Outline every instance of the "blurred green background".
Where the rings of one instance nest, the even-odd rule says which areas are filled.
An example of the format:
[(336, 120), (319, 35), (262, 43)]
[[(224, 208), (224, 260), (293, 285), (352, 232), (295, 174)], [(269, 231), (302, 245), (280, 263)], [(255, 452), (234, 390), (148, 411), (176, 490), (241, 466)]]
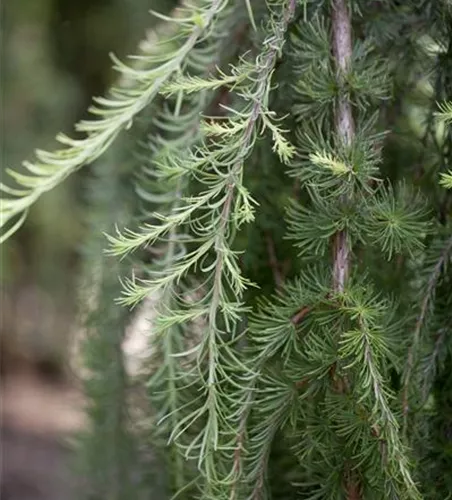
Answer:
[[(1, 78), (2, 100), (2, 125), (1, 165), (2, 177), (6, 168), (18, 168), (23, 160), (32, 159), (34, 148), (51, 149), (56, 145), (54, 137), (61, 131), (72, 134), (74, 123), (85, 116), (92, 96), (102, 94), (114, 79), (109, 52), (113, 52), (122, 58), (136, 51), (136, 46), (156, 20), (148, 12), (151, 8), (167, 12), (175, 3), (171, 0), (7, 0), (2, 3), (2, 65)], [(46, 363), (61, 364), (67, 354), (68, 337), (73, 330), (79, 268), (79, 249), (84, 239), (84, 182), (89, 174), (88, 166), (71, 177), (61, 186), (42, 197), (32, 210), (23, 228), (1, 248), (1, 274), (2, 314), (1, 329), (3, 368), (18, 364), (18, 358), (33, 358)]]

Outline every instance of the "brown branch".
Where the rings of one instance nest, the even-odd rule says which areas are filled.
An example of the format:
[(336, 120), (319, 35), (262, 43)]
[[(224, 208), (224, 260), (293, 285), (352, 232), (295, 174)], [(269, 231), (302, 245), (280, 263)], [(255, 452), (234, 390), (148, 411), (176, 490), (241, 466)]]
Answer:
[[(352, 109), (352, 105), (344, 88), (345, 78), (349, 70), (352, 54), (352, 32), (350, 16), (347, 7), (346, 0), (333, 0), (332, 7), (332, 37), (333, 53), (336, 64), (337, 79), (340, 90), (335, 114), (336, 132), (341, 142), (345, 145), (350, 145), (354, 138), (355, 130)], [(334, 267), (333, 274), (334, 290), (338, 292), (343, 292), (349, 273), (350, 261), (349, 255), (350, 250), (346, 231), (340, 231), (335, 235), (334, 254)]]
[(283, 286), (284, 278), (281, 266), (277, 258), (275, 248), (274, 242), (270, 233), (266, 231), (265, 237), (267, 245), (267, 251), (269, 259), (269, 263), (273, 274), (274, 279), (277, 289), (279, 289)]
[(353, 141), (354, 135), (354, 122), (352, 112), (352, 105), (347, 95), (343, 90), (345, 78), (349, 70), (352, 54), (352, 39), (351, 22), (350, 17), (345, 0), (333, 0), (332, 15), (332, 21), (333, 31), (332, 35), (333, 53), (335, 59), (338, 82), (341, 88), (341, 93), (339, 97), (336, 115), (336, 130), (344, 143), (349, 144)]
[[(332, 0), (332, 42), (333, 54), (336, 66), (337, 81), (339, 89), (339, 94), (336, 105), (335, 116), (336, 133), (342, 145), (348, 146), (354, 141), (355, 128), (352, 110), (352, 106), (345, 88), (345, 80), (350, 67), (352, 52), (352, 31), (350, 15), (347, 6), (347, 0)], [(347, 232), (343, 230), (335, 234), (333, 250), (334, 254), (333, 277), (333, 289), (335, 293), (343, 293), (350, 271), (350, 249)], [(344, 477), (346, 496), (349, 500), (360, 500), (362, 495), (360, 483), (351, 471), (346, 471)], [(348, 387), (348, 380), (344, 377), (339, 377), (335, 380), (336, 365), (333, 369), (333, 378), (337, 391), (346, 392)], [(348, 201), (344, 198), (343, 202)]]
[(350, 263), (350, 250), (348, 242), (348, 236), (346, 231), (342, 230), (335, 234), (333, 248), (334, 256), (333, 279), (333, 288), (335, 292), (343, 293), (349, 273)]
[(307, 315), (311, 310), (311, 307), (307, 306), (302, 308), (296, 313), (291, 317), (291, 320), (292, 324), (296, 325), (300, 323)]
[[(308, 313), (312, 311), (313, 307), (311, 306), (302, 306), (291, 318), (291, 322), (295, 325), (301, 323), (302, 320), (306, 317)], [(323, 300), (329, 300), (332, 298), (332, 294), (328, 291), (323, 298)]]
[(295, 387), (298, 389), (303, 389), (308, 386), (309, 382), (309, 379), (307, 378), (305, 378), (301, 380), (295, 382)]
[(346, 490), (347, 500), (360, 500), (362, 497), (362, 492), (361, 485), (356, 473), (352, 471), (349, 464), (344, 474), (345, 478), (346, 485)]

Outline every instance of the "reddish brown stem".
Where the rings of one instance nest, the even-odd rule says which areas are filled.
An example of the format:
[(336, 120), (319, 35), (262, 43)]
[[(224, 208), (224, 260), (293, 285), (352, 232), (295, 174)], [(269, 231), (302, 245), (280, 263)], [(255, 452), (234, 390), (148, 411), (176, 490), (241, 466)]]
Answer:
[(291, 322), (295, 325), (299, 324), (307, 315), (310, 312), (311, 308), (307, 306), (306, 306), (293, 315), (291, 319)]
[(347, 500), (359, 500), (362, 498), (361, 491), (361, 487), (359, 481), (350, 474), (347, 474)]
[(275, 245), (270, 233), (266, 233), (265, 235), (267, 246), (267, 251), (269, 259), (269, 263), (272, 270), (273, 275), (276, 286), (279, 290), (282, 286), (284, 281), (284, 277), (282, 273), (281, 267), (276, 255)]

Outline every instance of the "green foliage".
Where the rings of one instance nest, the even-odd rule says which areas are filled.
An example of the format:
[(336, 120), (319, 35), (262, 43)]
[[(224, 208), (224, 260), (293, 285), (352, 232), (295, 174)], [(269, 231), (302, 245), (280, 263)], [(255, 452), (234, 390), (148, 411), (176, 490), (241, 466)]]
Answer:
[[(114, 222), (127, 221), (130, 217), (130, 185), (116, 168), (111, 168), (112, 162), (97, 165), (87, 191), (86, 200), (90, 207), (88, 223), (92, 230), (92, 238), (84, 245), (85, 263), (84, 283), (81, 296), (84, 333), (82, 348), (84, 371), (83, 380), (88, 401), (87, 410), (90, 426), (80, 437), (77, 469), (83, 479), (81, 495), (92, 500), (107, 498), (121, 500), (129, 498), (145, 498), (143, 463), (138, 455), (138, 444), (131, 430), (129, 395), (130, 384), (126, 375), (122, 345), (129, 316), (128, 311), (114, 304), (114, 300), (119, 288), (117, 275), (121, 270), (121, 264), (102, 255), (102, 243), (101, 232), (111, 229)], [(119, 197), (123, 202), (117, 203)]]
[[(452, 103), (445, 103), (441, 106), (439, 116), (440, 120), (444, 122), (448, 126), (452, 121)], [(452, 172), (450, 172), (441, 174), (441, 178), (440, 183), (447, 189), (452, 189)]]
[(20, 174), (12, 170), (7, 171), (19, 187), (1, 186), (2, 192), (11, 196), (3, 200), (1, 208), (1, 228), (13, 218), (14, 222), (2, 239), (6, 238), (21, 226), (29, 207), (45, 192), (53, 188), (75, 170), (97, 159), (112, 143), (120, 131), (130, 127), (135, 116), (153, 101), (162, 85), (179, 69), (185, 58), (209, 27), (213, 19), (223, 8), (224, 2), (217, 0), (209, 8), (189, 10), (184, 14), (188, 17), (172, 21), (178, 23), (180, 28), (174, 39), (166, 41), (166, 47), (154, 55), (141, 55), (144, 65), (150, 65), (150, 69), (136, 69), (126, 65), (113, 56), (114, 68), (131, 83), (112, 88), (109, 97), (96, 97), (90, 110), (95, 119), (89, 121), (85, 120), (76, 125), (76, 131), (87, 135), (82, 139), (73, 139), (61, 134), (56, 139), (67, 148), (54, 152), (36, 151), (37, 163), (24, 162), (27, 174)]
[[(99, 333), (112, 329), (89, 348), (86, 360), (111, 398), (105, 401), (89, 382), (86, 389), (98, 410), (91, 414), (96, 436), (123, 436), (126, 423), (98, 429), (100, 416), (121, 408), (129, 391), (118, 345), (128, 307), (149, 316), (150, 353), (140, 382), (147, 387), (149, 433), (139, 436), (158, 458), (156, 466), (164, 467), (167, 492), (181, 498), (228, 499), (304, 498), (309, 499), (444, 499), (450, 492), (450, 386), (446, 384), (452, 361), (451, 298), (452, 221), (449, 185), (452, 137), (449, 105), (444, 105), (437, 120), (437, 103), (450, 99), (451, 10), (449, 1), (394, 2), (271, 0), (265, 1), (199, 0), (193, 5), (185, 4), (155, 32), (156, 41), (132, 68), (114, 60), (124, 80), (91, 110), (101, 118), (78, 125), (85, 139), (63, 140), (69, 148), (56, 153), (38, 153), (39, 164), (28, 166), (30, 176), (13, 175), (23, 191), (4, 186), (4, 239), (16, 230), (34, 200), (77, 168), (96, 159), (133, 120), (139, 122), (134, 170), (117, 179), (118, 187), (134, 185), (133, 198), (118, 190), (107, 199), (130, 202), (132, 212), (127, 223), (111, 208), (108, 225), (96, 229), (105, 233), (107, 256), (98, 267), (106, 277), (95, 310)], [(100, 200), (109, 188), (107, 175), (93, 195)], [(121, 274), (122, 293), (111, 297), (117, 275)], [(128, 445), (112, 450), (110, 457), (123, 457)], [(132, 460), (121, 462), (126, 471)], [(99, 445), (92, 441), (93, 455)]]

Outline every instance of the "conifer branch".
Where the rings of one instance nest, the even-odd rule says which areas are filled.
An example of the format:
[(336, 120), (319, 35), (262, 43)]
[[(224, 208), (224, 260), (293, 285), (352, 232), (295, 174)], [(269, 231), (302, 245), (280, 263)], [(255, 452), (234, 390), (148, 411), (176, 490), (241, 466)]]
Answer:
[[(162, 391), (163, 406), (157, 415), (157, 421), (167, 417), (169, 428), (163, 426), (166, 442), (172, 430), (177, 426), (183, 402), (178, 385), (183, 385), (184, 380), (181, 376), (179, 362), (175, 357), (184, 347), (181, 332), (179, 326), (170, 323), (159, 328), (156, 324), (154, 335), (155, 339), (155, 346), (158, 350), (158, 354), (162, 357), (161, 365), (149, 380), (147, 385), (151, 393), (151, 404), (159, 397), (155, 393)], [(184, 462), (182, 454), (173, 446), (173, 452), (168, 463), (174, 477), (174, 489), (179, 492), (185, 485)], [(169, 236), (169, 240), (166, 250), (166, 254), (162, 263), (162, 268), (171, 266), (176, 256), (176, 247), (177, 237), (176, 230), (172, 229)], [(174, 290), (167, 288), (158, 302), (158, 311), (162, 314), (173, 309), (173, 298)]]
[[(437, 114), (437, 116), (441, 122), (442, 122), (447, 126), (451, 126), (452, 120), (452, 102), (445, 102), (440, 105), (440, 110)], [(452, 189), (452, 170), (445, 173), (441, 173), (440, 183), (444, 188), (448, 189)]]
[[(283, 45), (286, 31), (295, 13), (295, 0), (290, 0), (286, 2), (281, 2), (283, 10), (278, 21), (271, 20), (274, 31), (273, 36), (267, 39), (267, 47), (258, 60), (259, 71), (256, 76), (257, 87), (253, 96), (254, 103), (248, 119), (242, 141), (243, 151), (248, 151), (254, 141), (255, 130), (260, 117), (266, 114), (265, 102), (269, 92), (271, 83), (271, 76)], [(227, 223), (230, 218), (232, 203), (235, 192), (235, 187), (232, 183), (227, 186), (227, 192), (222, 211), (220, 226), (217, 230), (217, 235), (215, 245), (217, 255), (213, 280), (213, 291), (209, 314), (209, 329), (210, 333), (209, 346), (209, 376), (207, 384), (209, 391), (209, 399), (215, 402), (216, 397), (214, 385), (217, 379), (215, 372), (216, 358), (216, 352), (215, 345), (217, 333), (217, 316), (220, 305), (220, 298), (223, 292), (222, 282), (225, 263), (225, 254), (220, 250), (226, 241), (226, 235)], [(231, 180), (242, 175), (241, 171), (243, 167), (243, 156), (232, 169), (230, 176)], [(236, 458), (233, 467), (233, 475), (240, 471)], [(240, 448), (242, 445), (239, 432), (239, 441), (236, 446)], [(208, 426), (210, 419), (217, 417), (209, 413)], [(214, 434), (214, 444), (217, 438)]]
[(439, 112), (436, 113), (436, 115), (440, 121), (448, 125), (452, 123), (452, 102), (444, 102), (439, 105)]
[(243, 476), (244, 472), (243, 467), (244, 455), (246, 451), (245, 446), (248, 419), (251, 411), (251, 405), (255, 395), (254, 390), (254, 379), (250, 384), (247, 397), (244, 400), (243, 408), (242, 408), (239, 419), (239, 425), (234, 452), (233, 459), (232, 477), (233, 477), (231, 488), (231, 492), (229, 500), (240, 500), (240, 496), (243, 489)]
[(254, 399), (255, 415), (251, 415), (256, 419), (248, 440), (248, 452), (246, 484), (251, 488), (251, 492), (247, 500), (260, 500), (267, 498), (266, 487), (267, 466), (273, 440), (277, 431), (283, 427), (288, 418), (290, 408), (297, 394), (291, 388), (269, 374), (261, 376), (260, 382), (262, 385), (256, 388), (258, 396)]
[(447, 242), (429, 277), (423, 300), (422, 299), (419, 315), (417, 319), (413, 333), (412, 341), (409, 348), (403, 379), (402, 405), (403, 411), (403, 432), (405, 436), (408, 429), (408, 415), (410, 410), (409, 399), (409, 393), (412, 375), (415, 364), (415, 358), (417, 354), (422, 330), (425, 322), (435, 294), (435, 290), (443, 269), (452, 250), (452, 236)]
[(441, 176), (440, 183), (444, 188), (448, 189), (452, 189), (452, 172), (448, 172), (446, 173), (442, 173)]
[(24, 221), (28, 210), (42, 194), (52, 189), (77, 169), (94, 161), (111, 145), (121, 131), (130, 127), (136, 115), (152, 102), (162, 87), (180, 68), (187, 56), (210, 27), (215, 18), (226, 6), (228, 0), (212, 0), (203, 6), (188, 12), (188, 17), (184, 19), (171, 19), (181, 27), (179, 34), (171, 42), (177, 40), (181, 45), (174, 50), (162, 51), (159, 57), (145, 55), (141, 58), (151, 64), (156, 59), (160, 64), (149, 69), (134, 69), (114, 58), (115, 68), (128, 80), (127, 85), (112, 88), (107, 98), (95, 98), (95, 105), (89, 109), (96, 119), (83, 121), (76, 125), (76, 130), (87, 135), (82, 139), (73, 139), (61, 134), (56, 139), (67, 148), (52, 152), (36, 151), (37, 162), (24, 162), (25, 174), (10, 170), (6, 171), (19, 186), (20, 190), (0, 183), (0, 191), (3, 196), (0, 205), (0, 228), (4, 228), (10, 221), (16, 219), (0, 238), (0, 243), (13, 234)]
[(434, 341), (434, 345), (433, 349), (431, 353), (426, 360), (425, 364), (427, 365), (423, 372), (422, 390), (421, 391), (422, 398), (421, 400), (424, 405), (429, 395), (429, 391), (431, 388), (431, 384), (438, 367), (438, 360), (442, 353), (442, 349), (444, 346), (447, 335), (449, 333), (447, 328), (441, 328), (441, 330), (437, 333)]
[[(345, 88), (344, 83), (350, 68), (352, 53), (352, 32), (351, 21), (346, 0), (332, 0), (332, 40), (333, 54), (336, 66), (336, 72), (339, 89), (339, 95), (335, 115), (336, 132), (339, 139), (344, 145), (351, 145), (354, 139), (354, 122), (352, 112), (352, 106)], [(333, 290), (338, 293), (343, 293), (350, 271), (350, 249), (347, 232), (343, 230), (337, 233), (334, 238), (333, 255)], [(345, 480), (345, 488), (349, 499), (359, 500), (361, 497), (360, 490), (347, 473)]]
[[(390, 406), (390, 401), (393, 397), (392, 391), (388, 389), (381, 369), (382, 361), (389, 353), (387, 341), (380, 333), (389, 327), (377, 322), (387, 321), (391, 314), (390, 310), (391, 306), (388, 302), (379, 300), (368, 291), (358, 289), (355, 291), (349, 290), (349, 297), (341, 307), (356, 321), (358, 327), (355, 331), (351, 330), (343, 334), (340, 341), (340, 353), (342, 358), (350, 360), (348, 368), (359, 364), (359, 370), (356, 375), (357, 379), (357, 385), (355, 390), (362, 394), (357, 403), (362, 403), (367, 397), (371, 396), (371, 413), (372, 433), (384, 446), (380, 446), (381, 460), (382, 465), (386, 471), (387, 482), (393, 484), (396, 492), (398, 477), (405, 488), (408, 498), (420, 500), (420, 494), (411, 476), (408, 458), (405, 447), (399, 433), (399, 424), (395, 415)], [(354, 486), (350, 485), (353, 490)]]
[[(148, 279), (127, 281), (123, 303), (133, 305), (149, 294), (172, 287), (199, 265), (206, 269), (206, 283), (209, 287), (199, 304), (206, 321), (203, 337), (195, 349), (203, 386), (202, 405), (178, 422), (172, 433), (172, 439), (178, 439), (198, 422), (204, 421), (204, 427), (186, 447), (186, 456), (195, 456), (204, 481), (203, 494), (205, 498), (217, 498), (217, 489), (234, 482), (239, 469), (235, 460), (230, 461), (228, 472), (224, 477), (223, 457), (231, 446), (227, 430), (240, 412), (233, 407), (244, 404), (248, 394), (240, 387), (240, 394), (231, 406), (231, 398), (224, 399), (224, 383), (235, 383), (228, 372), (233, 369), (230, 363), (239, 361), (228, 343), (234, 336), (235, 324), (242, 313), (241, 296), (249, 283), (241, 274), (237, 264), (237, 253), (232, 250), (233, 234), (231, 230), (253, 219), (252, 205), (253, 201), (243, 184), (244, 162), (254, 148), (260, 125), (271, 130), (276, 151), (282, 158), (291, 155), (290, 145), (282, 138), (281, 131), (274, 122), (274, 115), (267, 106), (273, 72), (285, 41), (285, 35), (295, 11), (295, 0), (272, 3), (263, 49), (254, 62), (243, 67), (247, 70), (234, 85), (234, 89), (245, 102), (244, 108), (239, 110), (228, 108), (229, 117), (220, 122), (203, 120), (199, 129), (205, 134), (211, 132), (219, 138), (213, 144), (207, 139), (184, 156), (170, 154), (165, 157), (166, 162), (161, 168), (179, 175), (195, 178), (206, 189), (196, 196), (185, 196), (177, 209), (168, 214), (154, 213), (155, 223), (146, 223), (137, 231), (126, 231), (109, 238), (111, 245), (109, 252), (118, 255), (125, 255), (143, 246), (166, 240), (171, 229), (185, 227), (191, 230), (190, 240), (195, 246), (193, 250), (181, 256), (163, 273), (153, 273)], [(212, 86), (201, 82), (196, 90), (198, 79), (178, 79), (181, 93), (205, 91)], [(220, 82), (212, 79), (214, 88), (220, 86)], [(232, 81), (225, 74), (226, 84)], [(180, 321), (186, 321), (184, 316), (180, 316)], [(234, 300), (228, 298), (232, 292)]]
[[(141, 416), (151, 442), (141, 440), (154, 456), (162, 456), (167, 492), (177, 498), (212, 500), (261, 500), (299, 497), (311, 500), (336, 499), (443, 499), (451, 488), (439, 476), (450, 467), (443, 431), (450, 399), (443, 377), (450, 372), (450, 257), (452, 250), (448, 213), (450, 197), (442, 187), (451, 187), (451, 104), (435, 105), (451, 97), (452, 81), (447, 65), (452, 55), (451, 11), (433, 0), (419, 2), (344, 0), (186, 0), (169, 16), (156, 15), (164, 22), (148, 39), (130, 67), (113, 59), (121, 77), (107, 98), (95, 98), (94, 119), (78, 124), (81, 140), (62, 138), (66, 150), (42, 154), (7, 186), (2, 185), (2, 240), (18, 229), (35, 199), (66, 175), (99, 156), (132, 121), (144, 124), (133, 131), (141, 140), (133, 171), (97, 182), (93, 198), (114, 203), (108, 214), (107, 254), (123, 258), (115, 267), (102, 257), (102, 240), (96, 238), (96, 267), (101, 271), (102, 285), (90, 305), (96, 320), (86, 361), (92, 372), (86, 387), (94, 402), (90, 416), (95, 432), (85, 448), (94, 458), (85, 462), (101, 479), (98, 495), (135, 499), (134, 464), (128, 458), (127, 385), (120, 346), (126, 312), (118, 304), (133, 307), (145, 298), (139, 318), (149, 314), (148, 347), (143, 349), (148, 414)], [(407, 137), (423, 150), (423, 176), (414, 180), (410, 174), (420, 157), (402, 142)], [(285, 214), (292, 247), (269, 236)], [(96, 451), (111, 480), (106, 483), (93, 465)], [(121, 296), (113, 303), (118, 271), (126, 274)], [(431, 234), (428, 212), (439, 213), (438, 234)], [(116, 211), (133, 209), (126, 228)], [(402, 342), (408, 320), (412, 330), (409, 342)], [(278, 258), (298, 277), (286, 281), (288, 272)], [(122, 187), (135, 188), (128, 201)], [(412, 321), (413, 303), (420, 314)], [(115, 198), (111, 182), (121, 190)], [(424, 116), (429, 122), (423, 138)], [(143, 495), (153, 494), (154, 484)]]
[[(157, 304), (157, 317), (154, 326), (154, 347), (158, 353), (157, 362), (161, 363), (148, 382), (152, 403), (157, 405), (158, 415), (157, 432), (164, 434), (166, 441), (170, 438), (169, 447), (172, 451), (168, 465), (174, 472), (173, 489), (180, 494), (184, 490), (186, 480), (190, 477), (185, 471), (187, 464), (183, 454), (192, 444), (193, 433), (186, 432), (175, 439), (171, 439), (176, 431), (189, 420), (193, 420), (192, 412), (198, 410), (199, 397), (196, 393), (200, 385), (195, 361), (187, 354), (191, 350), (182, 335), (201, 326), (187, 326), (199, 318), (204, 318), (208, 312), (208, 304), (188, 304), (186, 297), (192, 293), (186, 290), (186, 285), (167, 280)], [(154, 170), (143, 168), (143, 176), (150, 176), (153, 181), (147, 185), (141, 180), (140, 192), (144, 202), (161, 200), (154, 193), (165, 193), (162, 198), (170, 202), (166, 208), (159, 203), (160, 216), (166, 216), (179, 212), (183, 203), (181, 196), (187, 189), (187, 171), (174, 172), (171, 167), (171, 158), (184, 157), (202, 141), (203, 131), (201, 117), (207, 109), (216, 109), (219, 96), (209, 94), (202, 84), (194, 96), (188, 96), (189, 92), (175, 92), (175, 110), (153, 120), (162, 134), (158, 139), (151, 139)], [(187, 67), (200, 68), (200, 74), (206, 78), (216, 70), (216, 63), (230, 53), (232, 45), (225, 47), (222, 34), (231, 24), (231, 10), (227, 8), (217, 23), (215, 33), (207, 39), (204, 47), (196, 48), (188, 55)], [(161, 262), (157, 261), (149, 271), (149, 278), (170, 275), (180, 257), (186, 255), (184, 229), (182, 223), (168, 225), (166, 238), (156, 238), (155, 243), (160, 239), (167, 251)], [(145, 220), (149, 219), (149, 210), (145, 210)], [(193, 81), (205, 81), (200, 77), (194, 77)], [(195, 476), (197, 484), (203, 479)], [(176, 81), (184, 81), (181, 75)], [(157, 228), (160, 218), (156, 216)], [(179, 249), (176, 253), (176, 242)], [(194, 401), (189, 400), (194, 395)]]
[(89, 224), (95, 229), (83, 249), (87, 257), (84, 278), (83, 311), (83, 326), (86, 333), (83, 346), (85, 375), (83, 381), (87, 404), (86, 410), (90, 420), (90, 428), (83, 432), (80, 441), (80, 468), (87, 485), (90, 494), (100, 498), (105, 496), (114, 500), (124, 500), (131, 497), (139, 497), (143, 486), (138, 453), (134, 436), (130, 431), (128, 390), (129, 382), (124, 361), (124, 353), (121, 348), (127, 324), (128, 312), (122, 308), (114, 305), (113, 300), (118, 291), (119, 285), (115, 275), (123, 265), (103, 256), (101, 231), (110, 229), (113, 223), (130, 217), (125, 203), (118, 203), (118, 199), (124, 202), (130, 185), (124, 185), (116, 169), (111, 167), (114, 162), (105, 161), (95, 166), (95, 177), (89, 185)]

